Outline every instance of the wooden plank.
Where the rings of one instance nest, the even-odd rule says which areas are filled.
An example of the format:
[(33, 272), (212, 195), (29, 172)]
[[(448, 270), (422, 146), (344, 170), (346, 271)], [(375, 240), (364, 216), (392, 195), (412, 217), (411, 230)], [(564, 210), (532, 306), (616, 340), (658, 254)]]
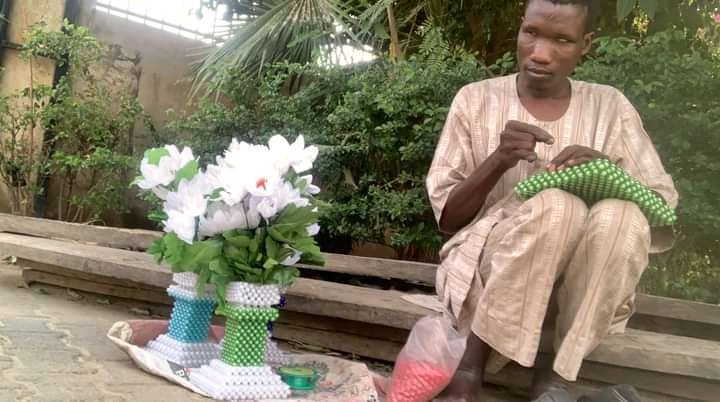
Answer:
[(276, 323), (280, 323), (333, 332), (351, 334), (361, 336), (370, 339), (379, 339), (404, 344), (409, 334), (408, 330), (386, 326), (359, 322), (310, 314), (300, 313), (288, 310), (282, 310)]
[[(171, 281), (171, 274), (168, 269), (155, 263), (151, 256), (144, 253), (80, 244), (70, 244), (61, 241), (0, 233), (0, 253), (14, 255), (21, 258), (52, 266), (59, 266), (90, 274), (141, 283), (162, 288), (167, 287)], [(389, 323), (398, 328), (410, 329), (419, 318), (434, 312), (402, 300), (400, 292), (378, 290), (303, 278), (299, 278), (288, 291), (288, 304), (293, 311), (371, 323)]]
[(81, 224), (13, 215), (0, 213), (0, 231), (41, 237), (63, 239), (97, 244), (115, 248), (138, 250), (144, 250), (155, 240), (161, 237), (162, 233), (148, 230), (126, 229)]
[[(608, 337), (588, 359), (596, 362), (715, 380), (720, 380), (720, 347), (717, 343), (703, 340), (650, 333), (629, 329), (627, 334)], [(416, 320), (428, 311), (403, 301), (400, 293), (351, 286), (301, 278), (290, 290), (288, 295), (289, 309), (299, 312), (410, 329)], [(0, 252), (11, 253), (20, 257), (50, 265), (56, 265), (92, 274), (147, 283), (164, 288), (170, 282), (170, 273), (162, 267), (158, 266), (146, 254), (84, 245), (71, 245), (55, 240), (32, 238), (0, 233)]]
[(628, 325), (631, 328), (686, 337), (690, 337), (720, 342), (720, 327), (702, 322), (679, 320), (671, 318), (659, 317), (637, 313), (632, 316)]
[(366, 338), (362, 336), (335, 332), (282, 323), (280, 323), (274, 326), (273, 334), (275, 338), (290, 341), (313, 345), (375, 359), (387, 361), (393, 361), (401, 349), (403, 345), (396, 342)]
[(433, 287), (435, 287), (436, 265), (402, 260), (394, 260), (337, 254), (323, 253), (327, 263), (322, 267), (307, 265), (299, 265), (304, 269), (320, 271), (325, 271), (363, 276), (393, 279), (397, 279)]
[(636, 304), (637, 312), (646, 315), (676, 319), (683, 321), (697, 322), (720, 326), (720, 306), (716, 305), (688, 301), (648, 295), (639, 295), (636, 299)]
[(660, 392), (667, 395), (701, 401), (717, 401), (717, 397), (720, 393), (720, 383), (716, 381), (709, 381), (691, 377), (679, 376), (643, 370), (631, 369), (610, 365), (591, 362), (585, 362), (579, 375), (583, 378), (610, 384), (630, 384), (639, 389)]
[[(24, 234), (41, 237), (58, 238), (94, 243), (116, 248), (141, 250), (146, 248), (150, 243), (161, 236), (162, 232), (83, 225), (51, 220), (0, 214), (0, 231)], [(304, 270), (324, 271), (354, 275), (398, 279), (434, 287), (435, 279), (436, 265), (406, 261), (362, 257), (325, 253), (326, 267), (302, 266)], [(720, 326), (720, 306), (639, 294), (636, 300), (637, 314), (679, 320), (671, 326), (681, 329), (680, 335), (685, 335), (706, 338), (706, 333), (685, 329), (684, 333), (681, 328), (687, 328), (691, 322)]]
[(66, 242), (57, 240), (31, 237), (4, 233), (0, 233), (0, 254), (10, 255), (44, 264), (63, 267), (90, 274), (131, 281), (157, 287), (167, 287), (171, 280), (171, 274), (168, 269), (156, 264), (148, 254), (83, 244)]
[(24, 269), (28, 269), (61, 275), (72, 278), (108, 285), (116, 285), (120, 287), (152, 291), (165, 293), (165, 288), (153, 286), (138, 282), (133, 282), (123, 279), (113, 278), (105, 276), (96, 275), (72, 269), (65, 268), (60, 266), (46, 264), (22, 258), (17, 258), (16, 264)]
[(158, 290), (154, 291), (150, 290), (125, 287), (114, 284), (106, 284), (90, 281), (86, 279), (73, 278), (54, 273), (45, 272), (33, 269), (23, 269), (22, 276), (26, 284), (40, 283), (92, 293), (103, 295), (162, 304), (171, 305), (173, 301), (169, 296), (162, 291)]
[(627, 329), (625, 334), (608, 336), (602, 342), (586, 359), (594, 362), (679, 375), (711, 380), (720, 382), (720, 344), (712, 341), (655, 333), (632, 329)]
[[(19, 216), (0, 213), (0, 232), (20, 234), (46, 238), (68, 240), (100, 245), (114, 248), (136, 250), (145, 250), (154, 241), (161, 237), (163, 233), (158, 231), (127, 229), (79, 224), (53, 220)], [(405, 280), (410, 282), (434, 286), (436, 265), (407, 261), (351, 256), (339, 254), (325, 253), (326, 267), (320, 267), (309, 265), (299, 265), (303, 269), (324, 271), (374, 277)]]

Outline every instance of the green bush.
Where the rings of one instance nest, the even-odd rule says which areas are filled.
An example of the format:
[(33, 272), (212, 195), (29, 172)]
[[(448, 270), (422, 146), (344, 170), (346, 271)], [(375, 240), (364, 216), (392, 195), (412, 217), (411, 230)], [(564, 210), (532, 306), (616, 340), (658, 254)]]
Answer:
[[(448, 48), (438, 32), (432, 31), (426, 36), (425, 46), (418, 54), (396, 64), (383, 61), (355, 68), (338, 68), (279, 66), (267, 73), (259, 83), (238, 81), (224, 93), (230, 100), (230, 107), (208, 102), (196, 113), (173, 123), (170, 128), (202, 155), (212, 155), (226, 146), (232, 136), (259, 143), (276, 133), (292, 136), (304, 133), (306, 141), (321, 145), (321, 156), (316, 170), (329, 205), (325, 208), (322, 221), (325, 234), (335, 237), (348, 237), (356, 241), (370, 241), (392, 245), (403, 258), (433, 258), (442, 242), (427, 200), (424, 180), (431, 161), (438, 135), (442, 128), (452, 99), (460, 86), (486, 77), (488, 73), (501, 73), (512, 63), (506, 58), (487, 68), (477, 64), (472, 55)], [(298, 82), (300, 89), (293, 91)]]
[[(58, 219), (79, 222), (97, 222), (105, 215), (126, 213), (127, 172), (135, 163), (127, 144), (127, 134), (138, 120), (148, 121), (148, 117), (135, 97), (104, 84), (98, 75), (106, 49), (92, 35), (87, 28), (76, 26), (65, 20), (59, 30), (49, 30), (45, 24), (32, 25), (25, 33), (25, 42), (19, 55), (28, 63), (29, 79), (18, 91), (0, 96), (0, 179), (9, 189), (12, 213), (28, 215), (35, 213), (35, 198), (47, 189), (46, 179), (58, 184), (56, 202), (51, 215)], [(50, 59), (65, 72), (53, 86), (39, 83), (32, 76), (40, 59)]]

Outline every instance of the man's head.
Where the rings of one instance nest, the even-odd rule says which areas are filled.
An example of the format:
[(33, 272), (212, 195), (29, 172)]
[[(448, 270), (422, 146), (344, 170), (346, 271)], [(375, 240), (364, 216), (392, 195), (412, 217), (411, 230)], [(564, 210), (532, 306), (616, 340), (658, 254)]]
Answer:
[(581, 57), (589, 52), (592, 39), (591, 25), (592, 0), (528, 0), (525, 12), (518, 36), (517, 53), (520, 73), (523, 79), (531, 88), (541, 91), (551, 91), (561, 85), (565, 85), (565, 79), (572, 73)]

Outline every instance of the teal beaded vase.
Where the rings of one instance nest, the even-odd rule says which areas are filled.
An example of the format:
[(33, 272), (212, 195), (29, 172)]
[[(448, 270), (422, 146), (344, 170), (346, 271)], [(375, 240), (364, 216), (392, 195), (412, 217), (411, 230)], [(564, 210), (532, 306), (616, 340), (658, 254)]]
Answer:
[(149, 342), (146, 349), (159, 357), (183, 367), (199, 367), (204, 364), (208, 364), (211, 360), (219, 356), (220, 348), (217, 343), (208, 341), (209, 328), (215, 302), (209, 291), (202, 295), (197, 295), (195, 287), (197, 280), (197, 275), (193, 273), (173, 274), (173, 284), (168, 287), (168, 294), (175, 299), (168, 327), (168, 332)]
[(673, 209), (669, 207), (661, 197), (624, 172), (620, 167), (605, 159), (597, 159), (589, 162), (553, 172), (544, 172), (527, 178), (516, 185), (515, 191), (522, 199), (528, 199), (545, 189), (558, 188), (576, 195), (582, 199), (590, 206), (603, 199), (611, 198), (625, 200), (635, 203), (647, 218), (651, 226), (665, 226), (675, 224), (677, 217)]
[(278, 287), (274, 285), (258, 285), (240, 282), (233, 282), (228, 285), (226, 291), (227, 304), (218, 308), (216, 312), (226, 317), (225, 331), (220, 358), (190, 372), (190, 381), (199, 388), (215, 399), (224, 400), (286, 399), (290, 394), (289, 388), (266, 362), (267, 325), (278, 317), (278, 310), (272, 307), (280, 302), (280, 295)]

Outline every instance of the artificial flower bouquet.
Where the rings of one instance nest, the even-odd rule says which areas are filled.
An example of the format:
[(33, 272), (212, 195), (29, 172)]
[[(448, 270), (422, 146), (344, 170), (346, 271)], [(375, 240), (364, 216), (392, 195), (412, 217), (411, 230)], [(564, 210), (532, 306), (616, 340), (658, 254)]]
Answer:
[[(161, 223), (165, 234), (148, 249), (158, 262), (167, 264), (175, 274), (168, 292), (175, 300), (168, 332), (147, 344), (149, 350), (183, 367), (201, 367), (191, 371), (190, 381), (216, 399), (281, 398), (289, 396), (289, 389), (268, 366), (268, 322), (275, 320), (283, 292), (298, 276), (297, 263), (323, 265), (323, 258), (313, 236), (319, 232), (317, 203), (314, 197), (320, 190), (312, 181), (312, 176), (305, 173), (311, 169), (319, 151), (315, 146), (305, 147), (302, 135), (291, 144), (281, 136), (273, 136), (265, 146), (233, 141), (222, 156), (217, 156), (215, 162), (202, 169), (189, 148), (180, 149), (173, 145), (147, 150), (140, 165), (141, 174), (133, 183), (162, 202), (162, 209), (153, 214)], [(226, 331), (222, 346), (207, 341), (210, 318), (216, 305), (216, 313), (226, 316)]]

